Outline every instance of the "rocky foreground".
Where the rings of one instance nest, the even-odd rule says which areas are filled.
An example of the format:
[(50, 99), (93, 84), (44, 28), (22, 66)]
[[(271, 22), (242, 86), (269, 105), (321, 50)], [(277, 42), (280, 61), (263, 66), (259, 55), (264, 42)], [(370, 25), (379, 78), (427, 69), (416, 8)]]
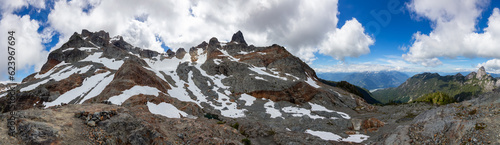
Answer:
[[(263, 122), (256, 122), (244, 119), (233, 119), (215, 115), (196, 118), (169, 118), (158, 115), (151, 115), (147, 109), (141, 107), (132, 109), (110, 104), (95, 103), (97, 104), (71, 104), (43, 109), (35, 108), (19, 111), (16, 126), (20, 133), (16, 136), (8, 136), (7, 119), (9, 115), (5, 113), (1, 114), (0, 144), (243, 144), (242, 140), (248, 139), (253, 144), (357, 144), (353, 143), (322, 140), (321, 138), (300, 131), (300, 127), (281, 129), (270, 126)], [(500, 144), (500, 92), (493, 92), (472, 100), (441, 106), (422, 103), (382, 106), (377, 106), (378, 111), (372, 112), (366, 112), (360, 111), (359, 114), (353, 115), (351, 120), (361, 119), (360, 132), (370, 137), (361, 144)], [(346, 134), (357, 134), (350, 121), (350, 129), (346, 130)], [(283, 120), (283, 123), (292, 122)], [(326, 122), (325, 125), (333, 123)]]

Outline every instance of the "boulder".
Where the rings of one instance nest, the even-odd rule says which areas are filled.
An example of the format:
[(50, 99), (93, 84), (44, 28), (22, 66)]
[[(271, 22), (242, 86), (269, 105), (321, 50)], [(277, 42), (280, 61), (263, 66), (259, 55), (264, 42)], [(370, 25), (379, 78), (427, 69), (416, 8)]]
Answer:
[(186, 53), (187, 53), (184, 48), (180, 48), (174, 53), (176, 54), (176, 58), (181, 59), (183, 59)]
[(385, 123), (377, 119), (372, 117), (373, 118), (371, 118), (364, 120), (362, 125), (363, 129), (378, 128), (384, 126)]

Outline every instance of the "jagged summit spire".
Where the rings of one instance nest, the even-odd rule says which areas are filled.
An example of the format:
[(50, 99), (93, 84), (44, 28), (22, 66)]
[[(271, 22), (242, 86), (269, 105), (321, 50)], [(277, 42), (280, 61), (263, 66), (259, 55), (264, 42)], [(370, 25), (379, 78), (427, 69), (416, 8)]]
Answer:
[(234, 34), (233, 35), (231, 41), (231, 42), (235, 42), (239, 44), (242, 44), (247, 45), (246, 41), (244, 39), (243, 35), (241, 31), (239, 31)]
[(484, 66), (481, 66), (477, 72), (476, 79), (477, 77), (480, 81), (486, 74), (487, 76)]

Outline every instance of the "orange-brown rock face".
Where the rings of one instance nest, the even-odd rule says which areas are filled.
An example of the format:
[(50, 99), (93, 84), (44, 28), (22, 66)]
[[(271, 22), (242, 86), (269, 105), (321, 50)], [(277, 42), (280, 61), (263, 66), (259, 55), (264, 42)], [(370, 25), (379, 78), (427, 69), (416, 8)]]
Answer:
[(47, 72), (53, 68), (55, 66), (60, 63), (62, 62), (54, 59), (49, 59), (42, 67), (39, 73), (42, 74), (46, 73)]
[(298, 83), (294, 86), (290, 88), (280, 91), (260, 91), (250, 92), (249, 94), (257, 98), (264, 98), (272, 100), (276, 102), (279, 101), (287, 101), (293, 103), (299, 104), (304, 103), (312, 99), (318, 92), (314, 87), (312, 87), (306, 83), (302, 82)]

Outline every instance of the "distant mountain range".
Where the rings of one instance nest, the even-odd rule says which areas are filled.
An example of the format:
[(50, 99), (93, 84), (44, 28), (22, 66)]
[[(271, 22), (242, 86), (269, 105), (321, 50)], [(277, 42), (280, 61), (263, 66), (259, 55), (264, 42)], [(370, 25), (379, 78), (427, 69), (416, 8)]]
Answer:
[(494, 89), (500, 87), (500, 81), (497, 81), (497, 79), (486, 73), (486, 72), (483, 66), (476, 72), (470, 72), (467, 76), (463, 76), (462, 73), (457, 73), (456, 75), (452, 75), (442, 76), (437, 73), (426, 73), (418, 74), (410, 78), (405, 82), (396, 88), (390, 88), (376, 91), (372, 92), (375, 98), (379, 101), (383, 103), (387, 103), (391, 101), (405, 103), (416, 99), (426, 94), (437, 92), (442, 92), (448, 95), (453, 97), (456, 101), (460, 101), (467, 100), (474, 96), (476, 96), (481, 93), (490, 92)]
[(320, 73), (316, 76), (323, 79), (333, 81), (346, 81), (352, 84), (369, 90), (385, 88), (396, 87), (406, 81), (410, 77), (406, 74), (401, 72), (395, 71), (381, 71), (379, 72), (364, 72), (342, 73)]

